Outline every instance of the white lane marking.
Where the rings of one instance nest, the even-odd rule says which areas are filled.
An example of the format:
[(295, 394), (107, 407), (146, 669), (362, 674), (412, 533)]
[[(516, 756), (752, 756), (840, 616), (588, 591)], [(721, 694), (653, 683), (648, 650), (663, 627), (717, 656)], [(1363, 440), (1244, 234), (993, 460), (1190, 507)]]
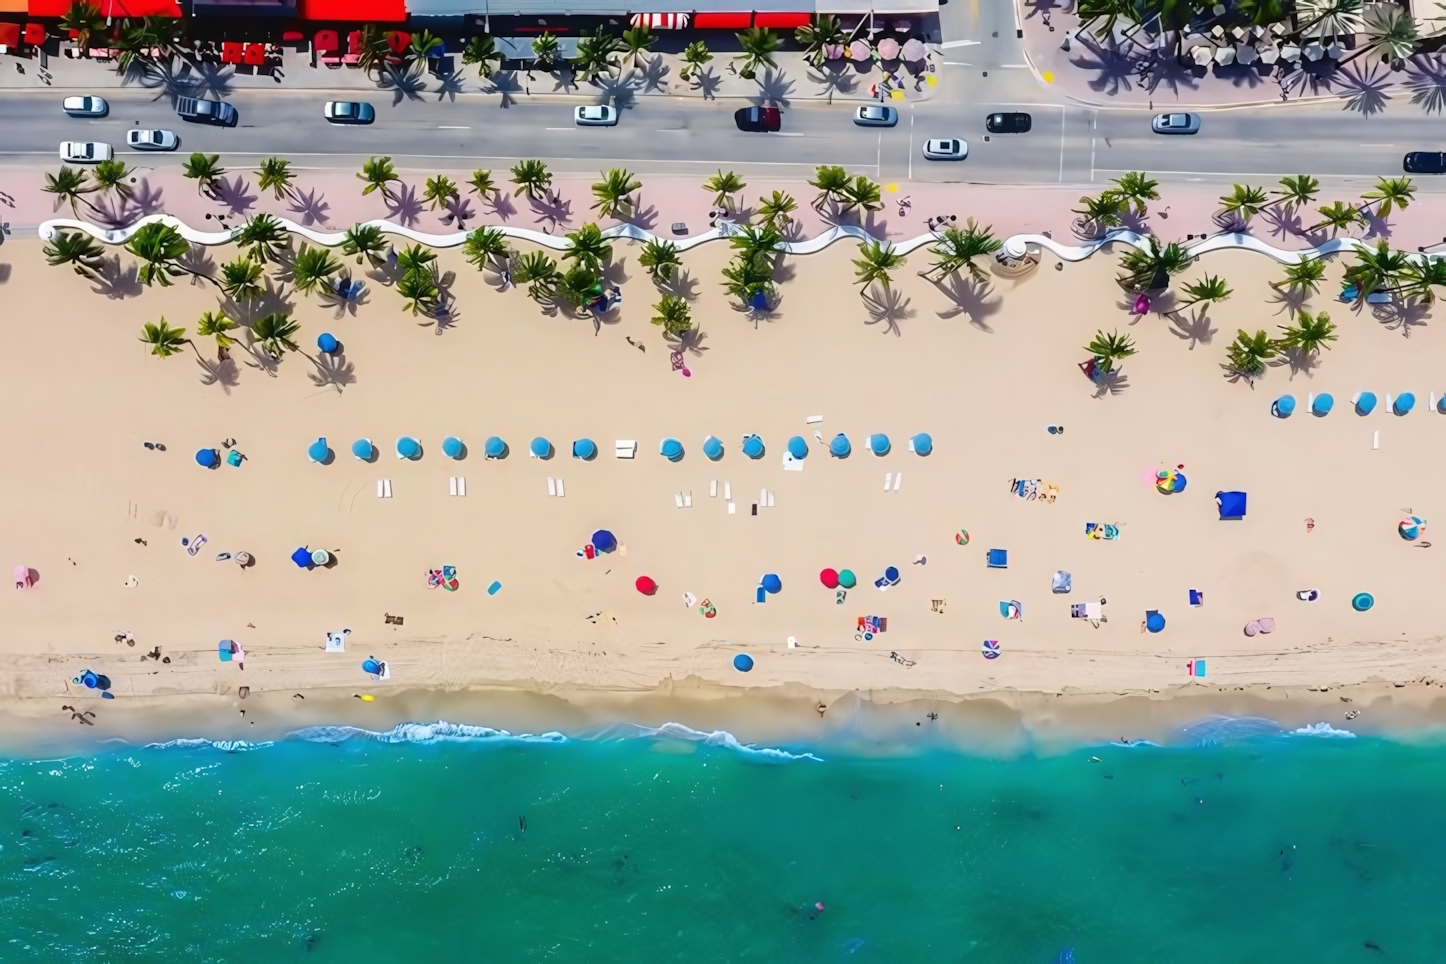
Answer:
[[(1218, 172), (1175, 170), (1168, 170), (1151, 167), (1148, 172), (1153, 176), (1158, 174), (1169, 175), (1223, 177), (1229, 178), (1238, 177), (1273, 177), (1296, 176), (1287, 172), (1248, 172), (1244, 171)], [(1322, 174), (1312, 175), (1318, 178), (1340, 178), (1344, 179), (1367, 178), (1377, 176), (1375, 172), (1370, 173)], [(1099, 169), (1097, 173), (1109, 174), (1116, 173), (1127, 173), (1131, 170), (1140, 170), (1136, 167), (1132, 169)]]
[(1059, 174), (1058, 179), (1059, 183), (1063, 183), (1064, 156), (1065, 146), (1065, 130), (1067, 110), (1062, 110), (1061, 115), (1061, 128), (1060, 143), (1059, 166)]
[(580, 128), (574, 127), (549, 127), (544, 130), (551, 131), (568, 131), (577, 130)]
[(453, 126), (441, 125), (436, 129), (443, 130), (470, 130), (470, 126)]
[(772, 136), (789, 137), (801, 137), (806, 136), (800, 132), (765, 132)]
[(945, 42), (938, 45), (942, 49), (948, 49), (967, 46), (980, 45), (983, 41), (973, 40), (960, 40)]
[(1360, 144), (1357, 146), (1364, 148), (1394, 148), (1395, 144)]

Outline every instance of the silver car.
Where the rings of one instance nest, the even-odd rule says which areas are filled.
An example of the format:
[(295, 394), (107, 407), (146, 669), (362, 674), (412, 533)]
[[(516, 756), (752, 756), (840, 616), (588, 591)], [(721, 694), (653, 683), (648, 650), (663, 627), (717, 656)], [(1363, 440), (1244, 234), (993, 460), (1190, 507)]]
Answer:
[(179, 139), (174, 132), (163, 130), (132, 129), (127, 131), (126, 139), (128, 148), (140, 151), (168, 151), (175, 150), (179, 144)]
[(961, 139), (932, 139), (924, 141), (923, 150), (923, 157), (928, 160), (949, 161), (963, 160), (967, 157), (968, 149), (967, 142)]
[(1163, 113), (1155, 115), (1152, 121), (1152, 131), (1158, 134), (1194, 134), (1199, 131), (1201, 121), (1198, 115), (1190, 113)]
[(853, 118), (855, 124), (860, 126), (881, 127), (894, 127), (898, 121), (898, 113), (896, 109), (890, 106), (878, 105), (865, 105), (857, 108)]
[(59, 147), (60, 160), (75, 163), (95, 163), (112, 159), (113, 153), (110, 144), (99, 142), (75, 142), (67, 141), (61, 143)]
[(363, 102), (326, 102), (324, 106), (324, 118), (333, 123), (368, 124), (374, 122), (375, 114), (371, 104)]
[(615, 126), (618, 121), (618, 114), (616, 108), (608, 105), (577, 106), (574, 113), (575, 123), (580, 126)]
[(108, 104), (103, 98), (95, 96), (68, 96), (63, 99), (63, 109), (66, 114), (73, 117), (92, 118), (106, 117), (109, 109)]

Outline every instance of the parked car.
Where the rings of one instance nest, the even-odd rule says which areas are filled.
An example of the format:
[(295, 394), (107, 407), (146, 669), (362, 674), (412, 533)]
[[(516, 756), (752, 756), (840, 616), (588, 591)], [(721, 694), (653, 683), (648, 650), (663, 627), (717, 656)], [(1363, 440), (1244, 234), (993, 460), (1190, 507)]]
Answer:
[(109, 109), (107, 101), (100, 97), (94, 96), (68, 96), (63, 99), (63, 109), (66, 114), (73, 117), (90, 118), (106, 117)]
[(737, 109), (734, 114), (736, 126), (742, 131), (755, 132), (778, 132), (781, 128), (781, 111), (775, 107), (755, 107)]
[(1446, 173), (1446, 154), (1439, 152), (1412, 152), (1405, 155), (1403, 163), (1405, 173), (1430, 174), (1441, 174)]
[(216, 124), (223, 126), (236, 126), (238, 114), (234, 107), (224, 102), (198, 99), (189, 97), (176, 97), (175, 107), (177, 114), (187, 121)]
[(576, 106), (574, 114), (576, 124), (580, 126), (615, 126), (618, 121), (618, 113), (615, 107), (607, 105)]
[(111, 146), (107, 143), (95, 142), (82, 142), (66, 141), (60, 143), (59, 150), (60, 160), (75, 163), (95, 163), (112, 159), (113, 153)]
[(179, 145), (179, 139), (175, 133), (167, 130), (132, 129), (127, 131), (126, 140), (129, 147), (134, 150), (149, 151), (168, 151), (175, 150)]
[(324, 106), (324, 118), (330, 122), (352, 124), (369, 124), (373, 122), (375, 117), (374, 109), (369, 103), (359, 102), (343, 102), (327, 101)]
[(1155, 115), (1152, 121), (1152, 130), (1158, 134), (1195, 134), (1200, 130), (1201, 121), (1198, 115), (1190, 113), (1163, 113)]
[(1025, 133), (1030, 131), (1032, 127), (1032, 118), (1030, 114), (1021, 112), (991, 113), (986, 118), (986, 130), (991, 133)]
[(923, 146), (923, 155), (925, 159), (947, 161), (962, 160), (967, 157), (968, 149), (967, 142), (961, 139), (928, 139)]
[(892, 127), (896, 125), (898, 120), (898, 113), (896, 109), (890, 106), (878, 105), (865, 105), (857, 108), (853, 119), (855, 124), (860, 126), (881, 127)]

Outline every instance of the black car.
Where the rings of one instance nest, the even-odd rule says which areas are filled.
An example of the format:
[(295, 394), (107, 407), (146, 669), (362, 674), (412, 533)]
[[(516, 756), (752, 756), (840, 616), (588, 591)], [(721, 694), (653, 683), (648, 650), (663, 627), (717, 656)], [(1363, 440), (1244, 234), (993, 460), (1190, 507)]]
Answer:
[(740, 109), (735, 112), (735, 123), (740, 130), (751, 132), (778, 132), (781, 127), (781, 111), (775, 107), (749, 107)]
[(1427, 174), (1441, 174), (1446, 173), (1446, 155), (1441, 152), (1412, 152), (1405, 155), (1403, 163), (1404, 171), (1408, 173)]
[(1031, 114), (1016, 112), (1014, 113), (994, 113), (986, 116), (986, 130), (991, 133), (1025, 133), (1031, 130), (1032, 124)]

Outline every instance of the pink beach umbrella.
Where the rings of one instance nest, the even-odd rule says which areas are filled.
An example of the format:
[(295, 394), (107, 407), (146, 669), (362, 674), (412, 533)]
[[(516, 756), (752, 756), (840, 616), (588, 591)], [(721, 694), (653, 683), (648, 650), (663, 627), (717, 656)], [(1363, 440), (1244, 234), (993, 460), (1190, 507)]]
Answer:
[(635, 587), (637, 591), (644, 595), (650, 596), (656, 593), (658, 587), (656, 582), (650, 576), (644, 575), (637, 578), (635, 582)]
[(902, 55), (905, 60), (909, 62), (919, 62), (924, 61), (927, 57), (927, 49), (924, 43), (916, 38), (910, 38), (903, 46), (902, 51)]
[(1145, 315), (1150, 309), (1150, 300), (1148, 296), (1142, 293), (1138, 295), (1134, 301), (1132, 308), (1132, 313), (1138, 315)]
[(860, 40), (855, 40), (849, 46), (848, 50), (850, 58), (858, 62), (866, 62), (872, 59), (872, 52), (870, 47), (867, 42)]
[(897, 41), (890, 38), (885, 38), (878, 43), (877, 48), (880, 59), (887, 61), (897, 60), (900, 53), (900, 46)]
[(824, 55), (826, 60), (832, 61), (842, 59), (845, 53), (845, 49), (843, 45), (837, 44), (827, 44), (824, 48)]

